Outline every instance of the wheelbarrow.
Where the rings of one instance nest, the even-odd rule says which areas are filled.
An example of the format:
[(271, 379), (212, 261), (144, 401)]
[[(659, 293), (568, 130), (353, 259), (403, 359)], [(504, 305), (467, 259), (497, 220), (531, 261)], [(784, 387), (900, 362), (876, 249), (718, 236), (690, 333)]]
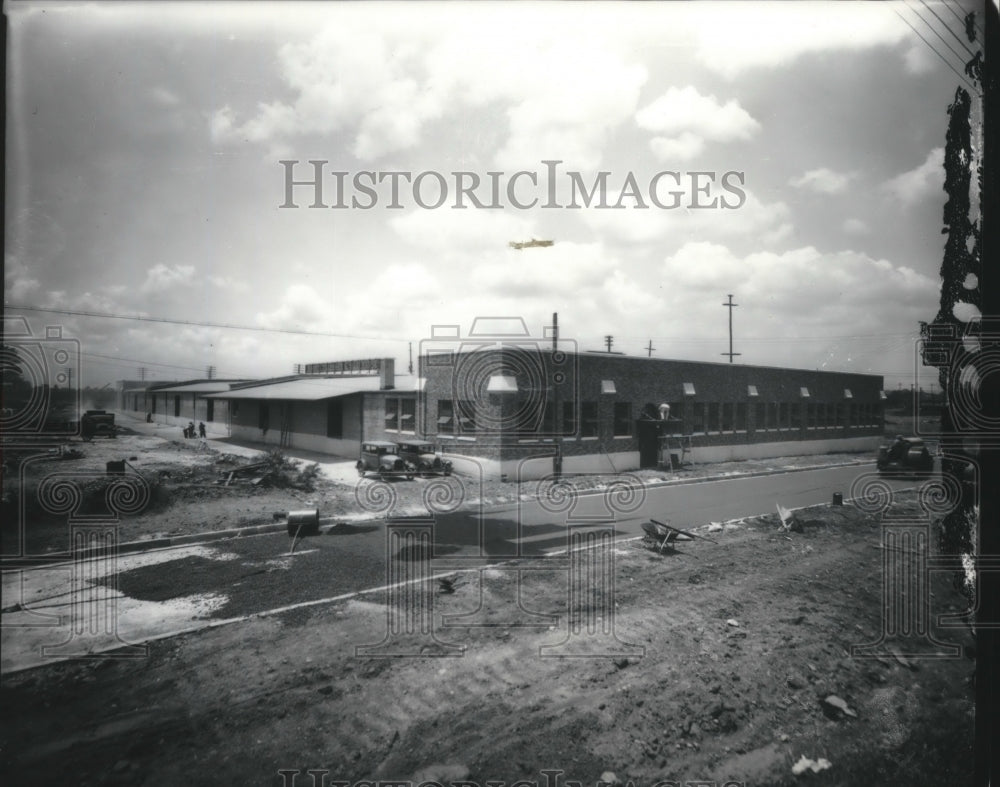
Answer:
[(674, 544), (680, 536), (684, 536), (684, 540), (702, 539), (714, 543), (719, 543), (712, 539), (653, 519), (648, 522), (644, 522), (641, 526), (647, 536), (657, 547), (658, 551), (662, 553), (665, 547), (674, 548)]

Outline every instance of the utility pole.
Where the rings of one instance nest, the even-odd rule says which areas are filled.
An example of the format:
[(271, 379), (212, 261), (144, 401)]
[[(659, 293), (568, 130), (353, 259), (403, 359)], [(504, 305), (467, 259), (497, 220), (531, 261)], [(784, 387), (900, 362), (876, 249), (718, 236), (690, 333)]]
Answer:
[(558, 313), (554, 312), (552, 318), (552, 349), (554, 353), (558, 348)]
[(409, 352), (408, 373), (412, 375), (413, 371), (412, 352), (412, 342), (408, 343)]
[(729, 325), (729, 353), (724, 352), (719, 354), (729, 356), (729, 363), (732, 363), (734, 355), (741, 355), (741, 353), (734, 353), (733, 350), (732, 313), (733, 315), (732, 309), (739, 305), (732, 302), (733, 294), (727, 294), (728, 302), (721, 304), (729, 309), (729, 317), (728, 321)]
[(613, 339), (613, 335), (607, 335), (604, 337), (608, 353), (612, 352)]
[(209, 380), (214, 379), (216, 368), (213, 364), (206, 367), (206, 376)]
[(64, 367), (67, 374), (67, 388), (72, 389), (72, 367)]
[(646, 349), (647, 349), (648, 353), (648, 357), (651, 357), (652, 352), (656, 349), (654, 348), (653, 348), (651, 340), (650, 340)]
[(139, 372), (140, 380), (145, 382), (146, 378), (147, 368), (145, 367), (139, 367), (138, 372)]

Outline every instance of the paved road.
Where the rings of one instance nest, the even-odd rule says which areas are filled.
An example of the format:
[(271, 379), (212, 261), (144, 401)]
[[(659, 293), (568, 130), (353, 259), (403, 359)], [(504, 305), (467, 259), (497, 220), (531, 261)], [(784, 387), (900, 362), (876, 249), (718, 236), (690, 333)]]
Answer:
[[(86, 566), (84, 578), (65, 567), (5, 573), (3, 595), (8, 610), (18, 598), (29, 611), (7, 612), (3, 617), (3, 672), (88, 648), (99, 652), (124, 642), (137, 642), (288, 606), (338, 597), (381, 586), (396, 578), (387, 574), (387, 551), (400, 548), (383, 522), (337, 527), (329, 533), (303, 540), (291, 556), (286, 534), (273, 534), (120, 557), (115, 564)], [(641, 523), (653, 517), (686, 529), (708, 523), (775, 512), (776, 501), (789, 509), (830, 501), (835, 491), (849, 497), (852, 482), (861, 474), (874, 472), (874, 466), (855, 466), (647, 488), (642, 495), (583, 494), (575, 498), (525, 503), (509, 508), (439, 516), (433, 526), (434, 570), (514, 557), (536, 557), (567, 548), (568, 525), (613, 523), (618, 537), (641, 536)], [(41, 647), (68, 641), (69, 645), (41, 657)], [(897, 488), (913, 485), (911, 481), (892, 481)]]

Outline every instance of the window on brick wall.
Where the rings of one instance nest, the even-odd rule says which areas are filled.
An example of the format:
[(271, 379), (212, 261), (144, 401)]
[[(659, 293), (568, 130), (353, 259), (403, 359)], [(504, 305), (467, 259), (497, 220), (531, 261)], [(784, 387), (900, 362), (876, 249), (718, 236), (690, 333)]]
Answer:
[(721, 406), (721, 420), (722, 418), (721, 429), (724, 432), (730, 432), (734, 431), (734, 403), (730, 402), (724, 402)]
[(704, 433), (706, 430), (705, 413), (706, 407), (705, 403), (699, 402), (692, 403), (692, 431), (695, 433)]
[(340, 399), (330, 399), (327, 404), (327, 437), (332, 438), (342, 438), (343, 434), (343, 420), (342, 403)]
[(266, 432), (269, 428), (269, 405), (265, 403), (260, 403), (258, 410), (258, 428)]
[(398, 399), (393, 397), (387, 397), (385, 401), (384, 430), (395, 431), (399, 429), (398, 420)]
[(617, 437), (624, 437), (631, 436), (632, 430), (631, 403), (627, 402), (617, 402), (614, 404), (613, 421), (613, 435)]
[(766, 403), (759, 402), (754, 404), (755, 431), (765, 431), (768, 429), (767, 416), (768, 407)]
[(748, 405), (744, 402), (740, 402), (735, 404), (735, 421), (734, 425), (736, 431), (747, 431), (748, 427)]
[(438, 415), (437, 422), (437, 429), (439, 433), (453, 433), (455, 430), (455, 426), (453, 402), (450, 400), (438, 400), (438, 406), (437, 411)]
[(415, 430), (416, 399), (400, 399), (400, 423), (399, 427), (401, 431), (413, 433)]
[(790, 424), (792, 429), (800, 429), (803, 425), (803, 405), (799, 402), (795, 402), (793, 403), (788, 403), (791, 417)]
[(475, 402), (471, 400), (459, 400), (457, 403), (457, 417), (459, 428), (462, 433), (468, 434), (475, 433), (476, 429), (476, 421)]
[(812, 402), (805, 403), (806, 415), (806, 426), (810, 429), (815, 429), (818, 424), (818, 407), (816, 403)]
[(720, 405), (716, 402), (712, 402), (707, 405), (706, 427), (705, 432), (718, 432), (720, 425)]
[(575, 413), (575, 403), (571, 401), (566, 401), (562, 403), (562, 413), (561, 434), (567, 436), (575, 435), (577, 431)]
[(596, 402), (583, 402), (581, 410), (581, 437), (597, 437), (599, 433), (598, 430), (598, 406)]

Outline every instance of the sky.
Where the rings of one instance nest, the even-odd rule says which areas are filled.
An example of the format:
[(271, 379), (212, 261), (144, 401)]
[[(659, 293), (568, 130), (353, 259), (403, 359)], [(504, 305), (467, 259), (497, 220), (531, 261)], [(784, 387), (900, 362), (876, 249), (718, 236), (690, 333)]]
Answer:
[[(530, 337), (545, 342), (555, 312), (563, 348), (613, 351), (727, 363), (729, 310), (723, 306), (731, 293), (735, 363), (883, 374), (886, 388), (935, 385), (936, 370), (920, 367), (915, 352), (918, 324), (937, 314), (942, 253), (943, 153), (948, 111), (971, 48), (958, 17), (982, 7), (972, 0), (903, 3), (306, 3), (8, 3), (5, 286), (5, 317), (25, 317), (35, 336), (56, 325), (80, 347), (79, 380), (96, 387), (118, 379), (177, 380), (214, 376), (257, 378), (291, 374), (296, 363), (393, 356), (398, 371), (443, 329), (466, 338), (478, 317), (521, 317)], [(552, 245), (510, 245), (549, 239)]]

